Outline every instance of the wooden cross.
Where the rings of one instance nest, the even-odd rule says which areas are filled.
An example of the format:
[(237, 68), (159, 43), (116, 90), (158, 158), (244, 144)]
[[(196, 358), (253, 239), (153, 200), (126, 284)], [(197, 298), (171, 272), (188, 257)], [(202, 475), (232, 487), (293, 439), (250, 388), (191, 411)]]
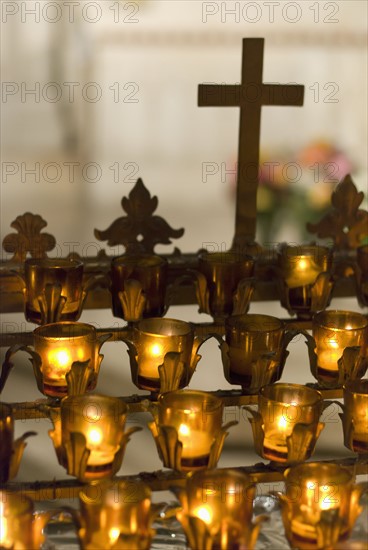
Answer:
[(235, 235), (232, 248), (238, 248), (254, 242), (256, 230), (257, 196), (257, 191), (259, 176), (259, 157), (260, 137), (261, 107), (265, 105), (303, 106), (304, 86), (298, 85), (265, 84), (262, 82), (264, 39), (258, 38), (248, 38), (243, 40), (242, 69), (242, 79), (240, 85), (222, 85), (200, 84), (198, 92), (198, 106), (240, 107), (239, 143), (238, 156)]

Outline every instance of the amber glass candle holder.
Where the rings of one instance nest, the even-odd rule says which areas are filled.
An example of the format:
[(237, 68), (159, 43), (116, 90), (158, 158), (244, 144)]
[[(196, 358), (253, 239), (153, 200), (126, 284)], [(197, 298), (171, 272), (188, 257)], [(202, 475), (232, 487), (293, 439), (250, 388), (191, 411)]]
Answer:
[(331, 273), (332, 259), (332, 253), (329, 248), (317, 245), (295, 246), (285, 246), (280, 247), (277, 256), (277, 279), (281, 303), (291, 314), (296, 314), (300, 318), (309, 319), (316, 312), (325, 309), (329, 304), (333, 287), (333, 281)]
[(78, 531), (78, 535), (82, 549), (94, 548), (128, 550), (149, 550), (154, 531), (150, 528), (156, 513), (155, 507), (151, 505), (151, 492), (148, 486), (139, 481), (116, 481), (108, 480), (104, 482), (92, 482), (79, 493), (80, 511), (80, 527)]
[(154, 417), (154, 422), (150, 423), (149, 427), (155, 439), (159, 454), (165, 466), (180, 471), (190, 471), (198, 469), (210, 468), (216, 466), (227, 434), (226, 430), (232, 423), (222, 426), (223, 403), (221, 399), (206, 392), (191, 390), (179, 390), (160, 395), (157, 406), (151, 405), (151, 411)]
[(362, 509), (358, 502), (364, 489), (364, 484), (356, 485), (352, 472), (338, 465), (326, 463), (312, 463), (301, 464), (287, 470), (285, 474), (286, 495), (279, 495), (282, 508), (282, 515), (286, 536), (291, 546), (302, 550), (306, 550), (334, 548), (335, 544), (348, 538), (356, 520)]
[(343, 390), (344, 401), (343, 408), (343, 414), (339, 414), (342, 420), (344, 433), (344, 443), (346, 447), (357, 453), (362, 454), (368, 453), (368, 379), (362, 380), (353, 380), (346, 383)]
[(54, 412), (50, 409), (50, 414), (54, 424), (54, 430), (49, 432), (54, 444), (59, 463), (67, 469), (67, 473), (76, 477), (82, 481), (86, 481), (110, 477), (118, 471), (122, 463), (126, 445), (129, 440), (129, 436), (141, 428), (132, 428), (124, 433), (127, 410), (126, 404), (121, 399), (95, 394), (78, 396), (66, 397), (61, 401), (61, 410)]
[(363, 376), (367, 368), (368, 330), (368, 319), (363, 315), (355, 312), (335, 310), (328, 310), (318, 313), (313, 319), (313, 334), (315, 341), (315, 360), (311, 366), (312, 373), (321, 385), (333, 387), (341, 387), (347, 380), (359, 378)]
[(44, 542), (43, 530), (48, 522), (51, 518), (54, 512), (50, 512), (34, 513), (34, 506), (32, 501), (22, 493), (8, 492), (0, 490), (0, 550), (13, 550), (40, 549)]
[(46, 395), (53, 397), (63, 397), (67, 395), (73, 395), (92, 390), (96, 387), (100, 366), (103, 357), (100, 353), (101, 345), (111, 336), (110, 334), (98, 335), (94, 326), (88, 324), (76, 322), (59, 322), (38, 327), (33, 331), (35, 351), (40, 355), (41, 363), (36, 373), (39, 390)]
[(253, 280), (251, 279), (254, 269), (254, 261), (251, 256), (243, 255), (233, 252), (219, 252), (217, 253), (203, 253), (199, 255), (198, 269), (204, 278), (198, 278), (197, 289), (197, 297), (200, 307), (200, 311), (210, 314), (215, 319), (222, 319), (232, 314), (244, 314), (248, 309), (253, 289)]
[(162, 393), (185, 387), (190, 381), (200, 357), (197, 352), (204, 339), (195, 335), (192, 327), (189, 323), (179, 320), (167, 318), (150, 318), (139, 321), (131, 333), (131, 339), (122, 339), (128, 345), (133, 383), (139, 388), (158, 393)]
[(166, 296), (168, 263), (166, 259), (156, 255), (145, 255), (124, 255), (113, 259), (111, 265), (111, 283), (112, 303), (113, 313), (115, 317), (123, 318), (127, 321), (137, 321), (143, 317), (158, 317), (164, 314), (166, 310)]
[(76, 321), (80, 316), (85, 296), (83, 289), (83, 263), (77, 260), (57, 259), (28, 259), (25, 263), (25, 314), (27, 321), (39, 324), (51, 323), (62, 320)]
[(11, 459), (13, 451), (14, 425), (14, 421), (11, 407), (4, 403), (0, 403), (0, 438), (1, 442), (0, 449), (0, 478), (1, 482), (7, 481), (9, 478)]
[(26, 442), (27, 437), (37, 434), (34, 432), (27, 432), (22, 436), (16, 440), (14, 440), (14, 419), (11, 406), (5, 403), (0, 403), (0, 482), (3, 483), (13, 478), (17, 475), (22, 456), (27, 443)]
[(357, 249), (357, 266), (356, 271), (357, 293), (358, 300), (360, 305), (364, 307), (368, 306), (368, 245), (364, 245)]
[(225, 378), (231, 384), (239, 384), (248, 393), (256, 393), (263, 386), (280, 380), (288, 352), (286, 348), (291, 339), (296, 335), (296, 331), (286, 330), (284, 323), (275, 317), (258, 314), (248, 314), (229, 317), (225, 322), (226, 336), (226, 341), (220, 341)]
[(185, 489), (174, 489), (177, 494), (183, 509), (177, 514), (177, 518), (181, 523), (186, 535), (191, 550), (203, 549), (234, 550), (253, 549), (257, 538), (261, 522), (266, 516), (257, 517), (256, 523), (252, 524), (253, 510), (253, 501), (255, 497), (256, 489), (249, 476), (235, 470), (227, 469), (212, 469), (204, 471), (197, 472), (187, 478)]
[(320, 392), (302, 385), (294, 384), (277, 383), (263, 387), (260, 391), (258, 399), (258, 412), (249, 407), (244, 408), (251, 413), (250, 420), (252, 427), (255, 449), (258, 454), (276, 464), (294, 464), (305, 461), (313, 454), (316, 442), (324, 426), (319, 419), (323, 411), (323, 398)]

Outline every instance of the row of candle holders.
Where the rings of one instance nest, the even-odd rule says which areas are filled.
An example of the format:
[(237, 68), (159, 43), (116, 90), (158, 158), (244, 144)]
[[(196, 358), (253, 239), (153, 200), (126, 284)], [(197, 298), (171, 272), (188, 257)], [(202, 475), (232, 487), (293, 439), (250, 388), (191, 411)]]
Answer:
[[(64, 320), (77, 320), (82, 312), (83, 304), (90, 288), (99, 283), (98, 279), (92, 278), (84, 285), (83, 263), (77, 260), (30, 259), (25, 262), (23, 274), (18, 273), (25, 297), (25, 314), (28, 321), (41, 324)], [(286, 246), (280, 246), (275, 264), (271, 269), (273, 278), (277, 281), (281, 303), (290, 313), (309, 320), (314, 313), (323, 310), (329, 305), (335, 280), (332, 264), (332, 250), (326, 247), (314, 245), (304, 246)], [(134, 323), (143, 317), (155, 317), (164, 315), (168, 308), (167, 297), (168, 261), (160, 256), (144, 254), (138, 255), (125, 254), (112, 260), (110, 272), (104, 282), (111, 290), (113, 315)], [(187, 276), (194, 284), (200, 312), (209, 313), (216, 321), (230, 315), (247, 313), (255, 284), (253, 276), (256, 260), (250, 256), (231, 252), (198, 254), (198, 270), (189, 270)], [(358, 300), (361, 306), (368, 305), (368, 246), (363, 246), (358, 249), (356, 261), (349, 266), (355, 273)]]
[[(296, 337), (300, 335), (306, 339), (311, 371), (322, 388), (341, 388), (346, 381), (361, 378), (365, 374), (368, 364), (368, 319), (360, 313), (336, 310), (326, 310), (315, 314), (312, 323), (313, 336), (303, 330), (287, 327), (280, 319), (268, 315), (250, 314), (231, 316), (225, 320), (225, 339), (214, 333), (198, 336), (192, 324), (179, 320), (167, 318), (146, 318), (122, 330), (121, 340), (127, 344), (133, 383), (139, 388), (156, 393), (162, 393), (182, 388), (188, 385), (201, 357), (198, 353), (201, 345), (210, 337), (216, 337), (220, 346), (225, 378), (230, 384), (240, 385), (245, 393), (257, 393), (261, 387), (280, 380), (288, 353), (287, 346)], [(103, 356), (100, 352), (101, 345), (111, 337), (109, 333), (99, 334), (93, 326), (85, 323), (63, 321), (40, 326), (33, 331), (33, 348), (16, 344), (7, 351), (0, 379), (0, 392), (3, 388), (13, 365), (12, 355), (20, 350), (30, 353), (38, 388), (43, 394), (55, 398), (84, 393), (95, 388)]]
[[(311, 371), (322, 388), (343, 388), (344, 403), (340, 403), (345, 446), (361, 456), (368, 453), (368, 380), (360, 380), (367, 368), (368, 320), (358, 313), (325, 310), (330, 302), (335, 279), (331, 250), (320, 246), (294, 247), (282, 246), (274, 266), (270, 268), (278, 286), (282, 306), (302, 319), (312, 319), (313, 335), (288, 327), (279, 319), (265, 315), (246, 315), (254, 287), (255, 259), (232, 252), (199, 255), (197, 271), (188, 271), (187, 277), (194, 283), (200, 311), (211, 314), (215, 321), (225, 322), (225, 338), (211, 333), (219, 342), (226, 379), (248, 394), (257, 394), (258, 408), (247, 407), (256, 451), (262, 458), (271, 461), (271, 468), (290, 467), (285, 473), (286, 494), (278, 494), (287, 539), (291, 546), (303, 549), (348, 548), (346, 541), (360, 512), (359, 499), (365, 486), (356, 484), (351, 472), (335, 464), (302, 463), (312, 456), (318, 438), (324, 426), (320, 416), (331, 401), (324, 401), (321, 393), (312, 387), (279, 383), (291, 339), (301, 332), (307, 341)], [(124, 429), (129, 409), (122, 399), (87, 393), (96, 387), (102, 356), (99, 350), (110, 334), (99, 335), (93, 326), (78, 322), (87, 293), (98, 281), (91, 279), (84, 285), (83, 263), (72, 260), (31, 260), (26, 260), (22, 279), (27, 320), (40, 325), (33, 333), (33, 348), (18, 345), (8, 350), (0, 378), (1, 391), (13, 365), (11, 356), (20, 349), (30, 354), (39, 390), (50, 399), (41, 406), (54, 424), (50, 433), (59, 463), (72, 475), (85, 484), (80, 496), (80, 511), (67, 510), (75, 523), (80, 546), (84, 549), (146, 550), (150, 547), (157, 507), (151, 503), (150, 489), (141, 482), (118, 482), (112, 478), (120, 468), (130, 436), (140, 428)], [(167, 312), (168, 261), (155, 255), (126, 255), (112, 260), (109, 281), (114, 315), (130, 323), (122, 332), (128, 350), (133, 382), (138, 388), (151, 391), (155, 400), (144, 403), (154, 420), (148, 424), (164, 467), (187, 474), (185, 487), (172, 488), (182, 504), (176, 513), (192, 550), (240, 550), (253, 549), (264, 517), (252, 521), (255, 486), (250, 477), (235, 470), (215, 469), (231, 424), (222, 425), (224, 402), (212, 393), (181, 389), (188, 385), (201, 355), (197, 352), (206, 338), (199, 337), (190, 323), (160, 317)], [(33, 515), (33, 503), (22, 495), (0, 492), (0, 549), (39, 548), (43, 541), (42, 529), (55, 512)], [(15, 441), (12, 408), (4, 403), (0, 405), (0, 459), (1, 483), (15, 478), (30, 431)], [(368, 305), (368, 246), (358, 249), (356, 262), (347, 267), (354, 270), (359, 304)]]
[[(49, 431), (59, 463), (73, 476), (84, 482), (112, 476), (120, 469), (130, 436), (142, 428), (134, 427), (124, 431), (129, 408), (122, 399), (96, 394), (64, 397), (58, 406), (47, 403), (42, 405), (44, 411), (53, 423), (53, 430)], [(144, 401), (144, 408), (152, 414), (154, 420), (148, 424), (164, 467), (185, 472), (215, 467), (219, 459), (229, 428), (238, 422), (222, 423), (224, 406), (222, 399), (210, 393), (193, 390), (179, 390), (159, 395), (157, 402)], [(303, 462), (311, 456), (324, 425), (320, 420), (323, 412), (332, 402), (323, 400), (322, 394), (316, 390), (302, 385), (277, 383), (262, 388), (259, 393), (257, 410), (250, 406), (245, 406), (252, 427), (254, 444), (257, 454), (277, 465), (291, 465)], [(348, 382), (343, 388), (344, 402), (340, 404), (345, 446), (355, 452), (363, 455), (368, 453), (368, 379)], [(1, 474), (0, 481), (5, 482), (16, 475), (25, 445), (25, 440), (29, 433), (14, 442), (14, 423), (11, 407), (3, 402), (0, 407), (0, 431), (2, 443), (0, 454)]]
[[(65, 507), (35, 514), (32, 500), (22, 494), (0, 491), (0, 548), (18, 550), (41, 548), (45, 539), (43, 531), (49, 521), (62, 513), (64, 517), (68, 514), (73, 522), (81, 550), (149, 550), (155, 532), (152, 525), (163, 505), (152, 503), (150, 487), (139, 481), (134, 482), (107, 480), (86, 485), (79, 494), (79, 510)], [(350, 546), (347, 540), (362, 509), (359, 501), (363, 492), (368, 488), (363, 484), (357, 484), (353, 475), (349, 470), (332, 463), (307, 463), (292, 467), (284, 473), (285, 493), (274, 494), (280, 504), (286, 538), (292, 548), (311, 550), (323, 549), (348, 550)], [(250, 476), (236, 470), (226, 469), (210, 469), (187, 476), (184, 487), (174, 485), (171, 489), (176, 495), (180, 503), (175, 511), (191, 550), (253, 550), (262, 524), (268, 519), (267, 515), (253, 517), (253, 505), (256, 494), (256, 486)], [(356, 550), (366, 550), (366, 542), (362, 541), (351, 547)]]

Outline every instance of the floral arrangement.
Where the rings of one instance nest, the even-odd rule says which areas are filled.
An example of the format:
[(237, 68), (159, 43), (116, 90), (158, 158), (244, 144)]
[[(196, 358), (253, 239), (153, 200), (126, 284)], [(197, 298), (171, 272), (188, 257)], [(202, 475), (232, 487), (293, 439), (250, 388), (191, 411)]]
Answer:
[(306, 222), (317, 222), (330, 207), (330, 200), (332, 191), (338, 182), (354, 169), (349, 158), (335, 145), (325, 141), (318, 141), (310, 144), (293, 154), (287, 154), (261, 153), (260, 166), (260, 185), (258, 191), (257, 205), (258, 209), (258, 230), (257, 241), (263, 243), (274, 241), (286, 223), (296, 241), (310, 240), (311, 236), (306, 232)]

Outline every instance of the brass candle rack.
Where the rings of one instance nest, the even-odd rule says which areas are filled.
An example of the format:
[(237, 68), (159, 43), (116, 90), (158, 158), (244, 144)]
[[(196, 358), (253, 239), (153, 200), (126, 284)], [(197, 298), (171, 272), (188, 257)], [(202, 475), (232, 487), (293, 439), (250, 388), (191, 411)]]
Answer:
[[(257, 149), (252, 158), (245, 152), (249, 143), (259, 141), (259, 120), (261, 105), (302, 105), (302, 86), (290, 86), (297, 95), (288, 103), (277, 86), (263, 84), (257, 63), (249, 64), (249, 57), (263, 57), (263, 40), (244, 40), (243, 83), (257, 81), (263, 93), (247, 128), (241, 115), (236, 222), (232, 249), (224, 255), (211, 255), (204, 251), (183, 255), (177, 248), (172, 255), (156, 255), (155, 246), (183, 236), (183, 229), (174, 229), (154, 212), (159, 204), (140, 180), (121, 204), (126, 214), (116, 220), (105, 230), (95, 230), (95, 237), (111, 246), (123, 245), (126, 254), (117, 261), (102, 251), (95, 257), (80, 258), (76, 253), (55, 262), (47, 257), (57, 243), (53, 236), (43, 232), (47, 224), (41, 217), (28, 212), (18, 217), (11, 225), (17, 231), (4, 237), (3, 250), (13, 256), (0, 263), (1, 288), (0, 305), (2, 313), (25, 311), (26, 318), (42, 325), (34, 332), (1, 333), (1, 346), (8, 348), (0, 377), (0, 390), (4, 387), (15, 362), (14, 353), (30, 353), (39, 389), (48, 397), (32, 402), (10, 404), (13, 417), (5, 432), (19, 459), (26, 443), (13, 442), (10, 423), (14, 420), (47, 417), (55, 424), (52, 434), (58, 459), (78, 480), (58, 480), (22, 483), (10, 480), (12, 474), (3, 475), (0, 490), (23, 493), (36, 501), (77, 497), (81, 491), (89, 491), (86, 482), (116, 473), (122, 461), (125, 446), (133, 430), (123, 431), (125, 415), (151, 410), (155, 421), (150, 426), (164, 465), (171, 469), (131, 476), (114, 476), (114, 482), (122, 484), (144, 482), (153, 492), (176, 487), (183, 507), (178, 516), (191, 544), (200, 543), (200, 548), (227, 548), (228, 540), (252, 548), (261, 523), (252, 526), (249, 532), (238, 531), (236, 513), (229, 524), (212, 527), (207, 515), (193, 515), (185, 488), (201, 477), (187, 479), (186, 472), (202, 466), (203, 457), (184, 447), (191, 430), (197, 430), (201, 442), (206, 429), (195, 420), (195, 402), (201, 399), (201, 392), (193, 392), (186, 406), (177, 407), (177, 427), (173, 429), (170, 409), (175, 408), (175, 395), (165, 393), (176, 389), (179, 396), (184, 394), (199, 360), (198, 347), (212, 335), (219, 341), (226, 380), (243, 388), (207, 393), (206, 403), (213, 403), (214, 444), (206, 446), (204, 467), (213, 468), (216, 464), (227, 433), (217, 413), (224, 407), (259, 405), (259, 413), (253, 409), (251, 421), (257, 452), (269, 462), (213, 474), (227, 480), (239, 477), (241, 483), (250, 484), (285, 480), (284, 470), (309, 458), (323, 425), (318, 417), (331, 400), (345, 397), (342, 417), (346, 446), (359, 455), (327, 462), (323, 471), (350, 471), (349, 483), (354, 475), (368, 473), (366, 434), (353, 428), (359, 421), (349, 409), (350, 400), (362, 407), (367, 394), (366, 382), (359, 383), (367, 368), (367, 316), (351, 319), (355, 329), (364, 332), (360, 340), (349, 341), (336, 357), (333, 382), (320, 376), (317, 343), (311, 334), (313, 314), (326, 308), (335, 297), (356, 296), (361, 306), (367, 305), (367, 261), (368, 213), (359, 208), (363, 198), (348, 175), (333, 191), (331, 212), (317, 224), (308, 226), (310, 232), (334, 243), (328, 248), (315, 244), (288, 249), (287, 245), (271, 251), (254, 242), (255, 231), (257, 179), (244, 177), (246, 163), (259, 162)], [(133, 383), (152, 393), (116, 398), (114, 405), (122, 416), (117, 448), (105, 450), (100, 447), (103, 428), (85, 435), (76, 418), (66, 439), (61, 425), (68, 422), (57, 398), (67, 394), (62, 407), (83, 397), (85, 391), (95, 387), (102, 357), (99, 353), (100, 345), (121, 339), (128, 345)], [(51, 364), (37, 338), (53, 336), (59, 322), (86, 327), (78, 335), (83, 339), (88, 332), (88, 325), (76, 323), (82, 309), (111, 309), (128, 323), (122, 328), (101, 328), (94, 331), (87, 344), (93, 349), (93, 359), (75, 356), (56, 383), (45, 380), (43, 367)], [(305, 335), (312, 373), (316, 375), (317, 383), (287, 389), (273, 383), (281, 378), (289, 341), (298, 333)], [(307, 409), (301, 422), (293, 420), (280, 444), (266, 429), (262, 400), (275, 403), (278, 409), (284, 390), (290, 410), (296, 405)], [(257, 321), (267, 335), (252, 344), (251, 316), (246, 316), (250, 301), (276, 300), (289, 312), (298, 315), (280, 320), (267, 316), (258, 316)], [(188, 323), (162, 317), (171, 305), (196, 304), (200, 311), (211, 314), (214, 322)], [(251, 112), (242, 97), (230, 104), (215, 86), (207, 98), (205, 87), (200, 87), (199, 105), (240, 106), (242, 114)], [(123, 528), (111, 526), (111, 547), (125, 548)], [(255, 348), (243, 366), (235, 362), (243, 341)], [(152, 537), (151, 520), (146, 519), (142, 547), (136, 541), (134, 547), (148, 548)], [(14, 458), (0, 454), (5, 469), (15, 474)], [(340, 534), (327, 533), (328, 544), (337, 544)], [(320, 548), (321, 534), (312, 536), (312, 547)], [(176, 338), (176, 348), (165, 347), (168, 336)], [(58, 350), (59, 367), (64, 365), (65, 350)], [(107, 544), (106, 534), (96, 533), (97, 541)], [(288, 515), (286, 496), (281, 498), (284, 516)], [(89, 540), (85, 525), (79, 524), (84, 540)], [(103, 458), (109, 451), (111, 455), (106, 468)], [(148, 499), (146, 489), (142, 489), (142, 502)], [(185, 414), (193, 414), (192, 420), (185, 422)], [(287, 532), (288, 539), (294, 542), (294, 535)], [(339, 323), (330, 330), (341, 330)], [(143, 534), (135, 531), (133, 539)], [(152, 369), (154, 356), (158, 364)]]
[[(263, 413), (250, 410), (255, 449), (264, 459), (272, 461), (225, 471), (224, 476), (244, 475), (250, 484), (283, 481), (285, 468), (303, 462), (312, 452), (323, 426), (319, 419), (322, 410), (335, 399), (345, 396), (342, 418), (346, 446), (359, 454), (357, 458), (352, 457), (327, 462), (325, 468), (344, 467), (355, 475), (368, 473), (368, 460), (364, 430), (360, 427), (358, 436), (354, 436), (354, 411), (349, 408), (349, 396), (354, 394), (354, 404), (359, 398), (363, 404), (366, 393), (366, 382), (358, 382), (366, 368), (366, 349), (358, 338), (349, 349), (353, 357), (345, 357), (344, 348), (336, 359), (335, 372), (344, 372), (342, 359), (353, 367), (357, 348), (359, 359), (358, 380), (343, 385), (349, 377), (341, 375), (337, 382), (300, 386), (273, 384), (282, 377), (282, 369), (288, 354), (287, 345), (296, 334), (305, 335), (310, 356), (312, 372), (318, 370), (318, 342), (308, 333), (318, 321), (320, 314), (313, 320), (303, 311), (301, 317), (280, 320), (273, 317), (245, 314), (250, 298), (260, 300), (269, 298), (269, 292), (283, 286), (273, 281), (279, 265), (276, 255), (271, 256), (267, 250), (257, 251), (253, 275), (246, 273), (245, 284), (233, 291), (235, 315), (228, 317), (228, 311), (221, 317), (216, 310), (213, 323), (187, 323), (165, 317), (131, 321), (131, 315), (141, 317), (145, 308), (135, 309), (134, 303), (144, 301), (144, 291), (138, 277), (124, 287), (125, 302), (130, 308), (126, 327), (92, 329), (86, 324), (73, 321), (59, 321), (57, 312), (51, 314), (55, 323), (42, 325), (33, 332), (1, 334), (1, 345), (8, 348), (1, 372), (0, 384), (3, 388), (15, 362), (14, 354), (20, 351), (30, 353), (39, 389), (48, 397), (34, 402), (10, 404), (14, 420), (47, 417), (53, 421), (54, 429), (51, 433), (59, 462), (78, 479), (20, 483), (7, 481), (16, 471), (9, 458), (6, 468), (14, 473), (5, 477), (1, 487), (2, 491), (21, 492), (36, 501), (59, 498), (77, 498), (90, 481), (105, 475), (100, 466), (89, 466), (88, 434), (81, 441), (77, 431), (63, 445), (58, 399), (66, 395), (82, 394), (95, 386), (102, 357), (98, 352), (102, 343), (120, 340), (127, 342), (134, 384), (152, 393), (116, 399), (126, 414), (151, 410), (155, 420), (150, 427), (164, 465), (170, 469), (137, 476), (113, 476), (116, 483), (137, 483), (142, 481), (152, 491), (181, 488), (181, 500), (185, 503), (186, 472), (196, 471), (196, 457), (185, 451), (186, 429), (185, 419), (178, 417), (176, 435), (160, 423), (160, 402), (165, 402), (165, 392), (187, 386), (200, 357), (198, 347), (212, 335), (219, 341), (226, 379), (243, 388), (209, 393), (207, 398), (221, 405), (220, 415), (215, 426), (216, 441), (208, 452), (207, 468), (215, 466), (225, 440), (227, 426), (221, 426), (221, 410), (228, 406), (252, 406), (266, 399), (266, 394), (259, 389), (269, 383), (267, 396), (279, 409), (281, 421), (285, 416), (276, 391), (290, 393), (287, 402), (293, 402), (292, 392), (302, 395), (299, 406), (306, 402), (306, 417), (300, 423), (289, 422), (283, 442), (272, 441), (272, 428), (276, 428), (278, 438), (285, 427), (278, 424), (267, 428)], [(165, 257), (165, 298), (163, 312), (169, 303), (196, 302), (203, 311), (208, 297), (207, 280), (200, 271), (200, 255), (176, 255)], [(359, 288), (361, 276), (354, 249), (330, 251), (331, 265), (328, 280), (333, 280), (333, 289), (329, 289), (330, 299), (337, 295), (351, 295), (350, 289)], [(89, 289), (83, 307), (113, 307), (109, 289), (109, 267), (111, 259), (103, 254), (97, 259), (88, 259), (84, 264), (84, 283)], [(13, 260), (3, 263), (1, 274), (4, 281), (2, 311), (20, 311), (26, 290), (22, 283), (22, 262)], [(178, 518), (191, 544), (216, 544), (219, 534), (201, 529), (203, 518), (192, 519), (184, 503)], [(57, 357), (62, 366), (66, 350), (72, 357), (69, 371), (54, 387), (52, 379), (42, 379), (42, 363), (46, 374), (52, 372), (52, 358)], [(231, 530), (229, 525), (221, 527), (223, 536), (245, 541), (249, 548), (253, 546), (262, 523), (260, 518), (250, 531)], [(121, 443), (113, 451), (108, 469), (110, 477), (120, 467), (126, 444), (133, 429), (121, 434)], [(355, 328), (360, 338), (366, 339), (367, 317), (359, 313), (340, 312)], [(146, 352), (152, 355), (147, 367), (157, 371), (156, 378), (139, 378), (139, 364), (144, 362)], [(337, 186), (337, 194), (357, 192), (349, 177)], [(80, 338), (88, 351), (82, 356), (74, 353), (68, 342)], [(165, 338), (176, 337), (178, 347), (164, 355)], [(54, 289), (49, 287), (49, 295), (43, 294), (49, 312), (53, 303)], [(245, 373), (240, 381), (229, 372), (231, 364)], [(144, 258), (141, 243), (129, 244), (130, 250)], [(139, 181), (130, 196), (147, 192)], [(294, 543), (296, 539), (285, 520), (286, 537)], [(290, 512), (284, 497), (280, 496), (284, 517)], [(149, 546), (153, 534), (147, 527), (143, 538)], [(56, 351), (50, 355), (48, 339), (57, 341)], [(118, 540), (132, 541), (136, 539), (116, 531)], [(82, 547), (89, 534), (79, 526)], [(25, 446), (24, 437), (21, 442), (21, 451), (17, 451), (18, 463)], [(98, 532), (95, 536), (106, 544), (106, 534)], [(175, 412), (184, 417), (189, 405)], [(341, 320), (336, 312), (332, 312), (337, 318), (336, 330), (340, 329)], [(321, 339), (326, 344), (335, 344), (332, 337)], [(96, 443), (97, 427), (89, 440)], [(162, 333), (158, 345), (152, 334), (157, 336)], [(15, 251), (15, 256), (24, 259), (20, 251)], [(93, 361), (84, 361), (88, 355), (93, 355)], [(38, 262), (47, 255), (43, 249)], [(26, 214), (28, 221), (37, 217)], [(184, 390), (190, 400), (192, 392)], [(255, 346), (253, 330), (257, 331)], [(203, 466), (199, 457), (199, 470)], [(249, 350), (249, 357), (242, 351)], [(240, 352), (241, 362), (236, 361)], [(25, 243), (24, 235), (19, 241)]]

